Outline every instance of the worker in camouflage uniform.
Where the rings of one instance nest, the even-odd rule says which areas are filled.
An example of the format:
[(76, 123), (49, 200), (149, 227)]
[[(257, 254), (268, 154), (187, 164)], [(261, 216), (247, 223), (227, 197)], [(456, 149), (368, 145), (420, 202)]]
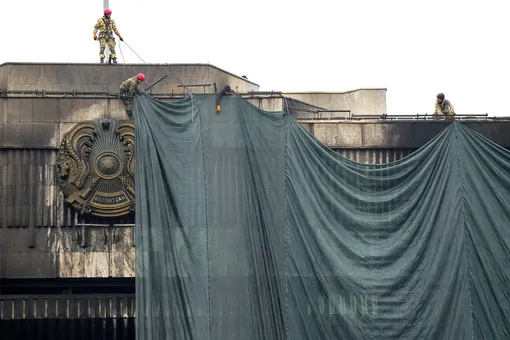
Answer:
[(140, 93), (138, 86), (141, 82), (145, 80), (144, 74), (140, 73), (138, 75), (127, 79), (121, 83), (119, 92), (121, 97), (124, 101), (125, 109), (127, 113), (130, 120), (132, 120), (132, 112), (131, 107), (132, 99), (134, 95)]
[[(104, 53), (106, 45), (108, 45), (111, 54), (112, 62), (117, 63), (116, 57), (115, 46), (116, 46), (115, 39), (113, 32), (118, 36), (121, 41), (123, 41), (122, 37), (118, 31), (114, 20), (110, 18), (112, 11), (109, 9), (104, 9), (104, 16), (98, 19), (94, 27), (93, 36), (96, 41), (99, 37), (100, 48), (100, 63), (104, 63)], [(97, 33), (99, 29), (99, 35), (98, 37)]]
[(453, 105), (452, 105), (450, 101), (445, 99), (445, 95), (442, 93), (438, 93), (435, 105), (435, 110), (433, 114), (434, 117), (444, 116), (446, 120), (452, 120), (455, 114)]

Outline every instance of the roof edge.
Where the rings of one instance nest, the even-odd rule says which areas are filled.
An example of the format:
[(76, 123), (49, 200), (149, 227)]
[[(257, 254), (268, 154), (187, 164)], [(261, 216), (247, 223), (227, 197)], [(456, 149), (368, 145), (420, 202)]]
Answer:
[(387, 88), (355, 88), (357, 89), (353, 89), (342, 91), (299, 91), (285, 92), (287, 91), (282, 92), (283, 95), (302, 94), (342, 94), (360, 91), (366, 90), (371, 91), (375, 90), (380, 91), (387, 91)]

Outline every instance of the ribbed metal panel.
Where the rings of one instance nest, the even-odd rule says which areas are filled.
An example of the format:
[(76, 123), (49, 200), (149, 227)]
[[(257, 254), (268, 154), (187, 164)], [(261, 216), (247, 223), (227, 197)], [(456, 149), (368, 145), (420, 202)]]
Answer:
[[(91, 218), (83, 219), (72, 210), (70, 206), (64, 205), (63, 198), (57, 184), (55, 167), (57, 151), (45, 149), (0, 149), (0, 227), (26, 227), (71, 226), (75, 223), (106, 223), (101, 218)], [(415, 149), (337, 149), (339, 154), (349, 159), (360, 163), (373, 164), (381, 164), (396, 161), (412, 153)], [(132, 218), (118, 219), (115, 223), (134, 223)]]
[(348, 159), (359, 163), (370, 164), (383, 164), (393, 162), (401, 159), (407, 156), (417, 149), (336, 149), (335, 151), (344, 157)]
[[(82, 219), (73, 211), (69, 205), (64, 205), (63, 197), (58, 187), (55, 168), (57, 150), (45, 149), (0, 149), (0, 227), (48, 227), (71, 226), (75, 223), (105, 223), (103, 219), (97, 218)], [(108, 222), (106, 223), (133, 223), (132, 217)]]
[(113, 339), (120, 340), (135, 340), (134, 295), (128, 295), (58, 296), (26, 296), (22, 297), (16, 296), (0, 296), (0, 321), (1, 339), (37, 339), (94, 340), (98, 339), (105, 340)]
[(64, 318), (68, 319), (85, 318), (127, 318), (135, 316), (135, 295), (56, 295), (42, 296), (38, 295), (22, 297), (18, 296), (0, 295), (0, 320), (25, 319), (43, 319)]

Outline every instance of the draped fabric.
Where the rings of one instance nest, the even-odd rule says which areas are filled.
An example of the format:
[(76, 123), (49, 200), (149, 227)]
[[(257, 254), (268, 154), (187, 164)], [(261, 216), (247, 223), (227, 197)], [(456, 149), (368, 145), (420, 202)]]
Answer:
[(346, 339), (510, 339), (510, 152), (458, 122), (454, 122), (416, 152), (396, 162), (376, 165), (359, 164), (342, 157), (318, 141), (285, 112), (264, 112), (238, 96), (223, 97), (221, 112), (217, 114), (214, 95), (193, 96), (174, 102), (157, 101), (145, 93), (135, 97), (133, 106), (136, 128), (136, 231), (137, 339), (263, 340)]

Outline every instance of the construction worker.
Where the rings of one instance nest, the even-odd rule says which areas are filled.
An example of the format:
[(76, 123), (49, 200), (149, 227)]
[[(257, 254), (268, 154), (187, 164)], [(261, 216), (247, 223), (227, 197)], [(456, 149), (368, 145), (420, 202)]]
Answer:
[(217, 112), (221, 112), (221, 106), (220, 104), (222, 97), (226, 95), (230, 95), (234, 94), (234, 92), (229, 85), (226, 85), (224, 89), (219, 92), (216, 97), (216, 108)]
[(442, 115), (445, 116), (446, 121), (447, 120), (452, 120), (455, 114), (453, 105), (452, 105), (450, 101), (445, 99), (445, 95), (443, 93), (439, 93), (436, 100), (435, 107), (435, 112), (434, 110), (433, 116), (438, 117)]
[(124, 101), (125, 109), (127, 113), (130, 120), (132, 120), (132, 112), (131, 107), (132, 99), (134, 95), (140, 93), (138, 86), (141, 82), (145, 80), (145, 77), (143, 73), (139, 73), (138, 75), (127, 79), (121, 83), (119, 93), (121, 97)]
[[(111, 9), (104, 9), (104, 16), (98, 19), (94, 27), (93, 36), (94, 40), (97, 40), (99, 37), (100, 49), (100, 63), (104, 63), (104, 51), (107, 43), (111, 54), (112, 62), (117, 63), (115, 48), (115, 38), (113, 32), (118, 36), (121, 41), (123, 41), (122, 37), (118, 31), (114, 20), (110, 18), (112, 13)], [(96, 35), (99, 29), (99, 36)]]

